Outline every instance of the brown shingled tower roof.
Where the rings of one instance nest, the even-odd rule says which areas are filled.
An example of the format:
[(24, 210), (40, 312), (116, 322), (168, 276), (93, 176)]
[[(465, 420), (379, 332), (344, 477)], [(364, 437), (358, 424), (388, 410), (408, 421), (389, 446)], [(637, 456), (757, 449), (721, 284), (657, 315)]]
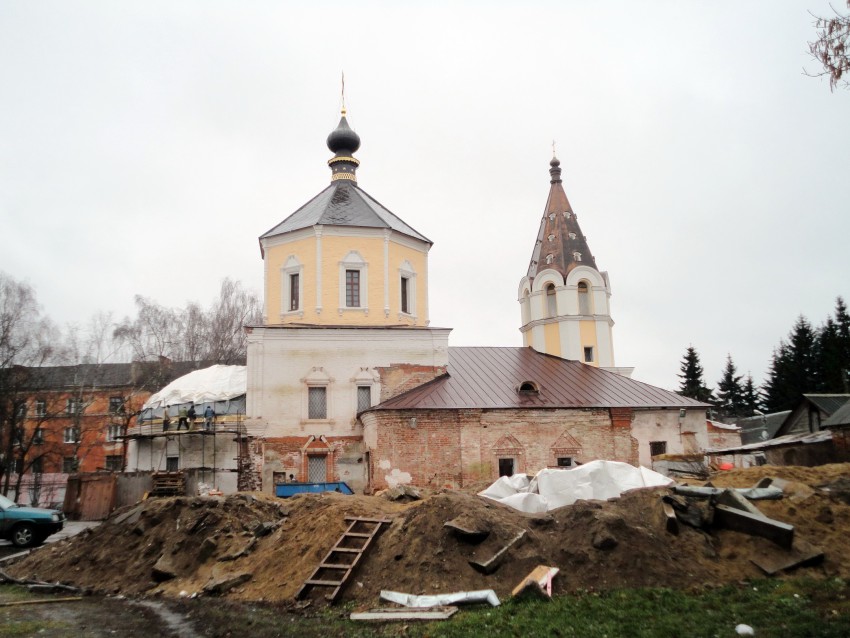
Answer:
[(594, 258), (591, 253), (585, 237), (582, 233), (575, 214), (562, 186), (560, 161), (554, 156), (550, 163), (551, 186), (527, 275), (532, 279), (540, 272), (547, 269), (553, 269), (561, 273), (564, 277), (579, 264), (586, 265), (598, 270)]

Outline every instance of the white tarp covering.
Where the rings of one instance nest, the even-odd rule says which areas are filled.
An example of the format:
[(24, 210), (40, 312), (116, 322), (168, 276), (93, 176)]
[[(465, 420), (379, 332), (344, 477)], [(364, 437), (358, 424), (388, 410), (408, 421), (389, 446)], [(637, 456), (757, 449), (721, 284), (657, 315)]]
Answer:
[(175, 405), (192, 402), (200, 404), (209, 402), (224, 401), (246, 394), (247, 388), (247, 366), (214, 365), (208, 368), (194, 371), (173, 381), (158, 392), (152, 395), (144, 405), (143, 409), (156, 409), (165, 405)]
[(636, 467), (621, 462), (598, 460), (570, 469), (542, 469), (529, 483), (525, 476), (502, 477), (479, 494), (527, 513), (539, 513), (569, 505), (578, 500), (603, 500), (618, 496), (628, 490), (644, 487), (666, 486), (675, 482), (671, 479), (644, 467)]

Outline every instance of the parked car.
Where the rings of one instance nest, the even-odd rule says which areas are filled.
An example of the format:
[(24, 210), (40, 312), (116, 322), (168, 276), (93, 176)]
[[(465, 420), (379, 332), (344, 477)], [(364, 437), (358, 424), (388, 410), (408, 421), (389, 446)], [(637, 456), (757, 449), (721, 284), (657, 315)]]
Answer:
[(33, 507), (21, 506), (5, 496), (0, 495), (0, 537), (11, 541), (17, 547), (28, 547), (42, 544), (48, 536), (61, 530), (66, 519), (62, 511)]

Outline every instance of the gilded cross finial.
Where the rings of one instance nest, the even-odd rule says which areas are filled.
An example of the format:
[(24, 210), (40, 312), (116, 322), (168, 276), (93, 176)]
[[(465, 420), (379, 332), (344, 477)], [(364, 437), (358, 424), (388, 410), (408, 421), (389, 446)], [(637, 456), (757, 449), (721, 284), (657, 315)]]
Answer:
[(341, 99), (342, 105), (341, 112), (342, 116), (346, 116), (345, 98), (344, 89), (345, 91), (344, 76), (344, 70), (341, 76)]
[(552, 146), (553, 158), (557, 157), (556, 156), (556, 144), (554, 139), (552, 142)]

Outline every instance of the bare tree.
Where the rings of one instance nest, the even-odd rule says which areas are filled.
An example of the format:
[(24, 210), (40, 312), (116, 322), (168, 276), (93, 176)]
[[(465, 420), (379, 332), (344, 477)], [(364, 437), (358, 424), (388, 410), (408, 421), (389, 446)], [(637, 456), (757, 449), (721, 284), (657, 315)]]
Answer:
[(227, 364), (237, 364), (245, 361), (247, 349), (247, 338), (243, 326), (261, 321), (261, 305), (257, 296), (245, 290), (240, 283), (226, 278), (222, 282), (218, 298), (205, 311), (196, 302), (189, 302), (184, 309), (169, 309), (141, 296), (136, 296), (137, 316), (132, 319), (127, 317), (115, 328), (114, 335), (117, 341), (130, 349), (133, 359), (139, 361), (152, 361), (164, 356), (172, 360), (203, 361)]
[[(817, 39), (809, 43), (809, 50), (814, 59), (822, 65), (823, 70), (817, 73), (810, 73), (806, 70), (806, 74), (814, 77), (827, 76), (829, 80), (831, 92), (838, 86), (850, 87), (850, 82), (846, 79), (850, 68), (850, 50), (848, 46), (850, 42), (850, 13), (844, 15), (832, 7), (834, 17), (815, 17), (814, 25), (817, 32)], [(850, 11), (850, 0), (847, 0), (847, 6)]]
[(0, 478), (3, 494), (9, 493), (11, 477), (19, 463), (19, 448), (25, 437), (28, 392), (34, 381), (29, 369), (50, 364), (57, 357), (57, 350), (54, 345), (59, 341), (59, 332), (47, 318), (42, 317), (35, 293), (28, 285), (17, 281), (0, 271)]

